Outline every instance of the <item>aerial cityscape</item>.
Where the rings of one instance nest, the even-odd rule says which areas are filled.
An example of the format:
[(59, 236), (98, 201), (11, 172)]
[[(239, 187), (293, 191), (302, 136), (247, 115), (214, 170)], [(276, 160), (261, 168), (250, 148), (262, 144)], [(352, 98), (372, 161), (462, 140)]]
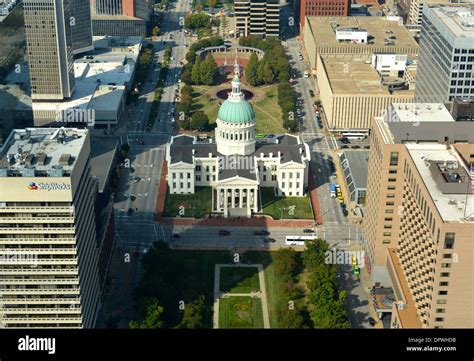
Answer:
[[(412, 329), (421, 337), (424, 329), (474, 329), (474, 0), (0, 0), (0, 329), (10, 329), (234, 329), (286, 329), (297, 330), (372, 329), (373, 335), (384, 329)], [(455, 342), (428, 343), (429, 351), (456, 352)]]

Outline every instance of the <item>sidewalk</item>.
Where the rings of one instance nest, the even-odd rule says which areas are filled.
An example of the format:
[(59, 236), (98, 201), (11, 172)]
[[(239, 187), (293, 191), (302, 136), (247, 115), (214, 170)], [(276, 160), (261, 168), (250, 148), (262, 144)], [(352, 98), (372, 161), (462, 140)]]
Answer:
[(237, 227), (241, 226), (248, 227), (260, 227), (264, 228), (281, 227), (296, 227), (303, 228), (312, 226), (314, 222), (313, 220), (299, 220), (297, 219), (293, 220), (289, 219), (285, 220), (275, 220), (268, 216), (255, 216), (251, 218), (224, 218), (221, 216), (213, 216), (210, 218), (197, 219), (191, 218), (165, 218), (163, 217), (156, 220), (161, 224), (175, 226), (227, 226), (231, 227), (233, 226)]

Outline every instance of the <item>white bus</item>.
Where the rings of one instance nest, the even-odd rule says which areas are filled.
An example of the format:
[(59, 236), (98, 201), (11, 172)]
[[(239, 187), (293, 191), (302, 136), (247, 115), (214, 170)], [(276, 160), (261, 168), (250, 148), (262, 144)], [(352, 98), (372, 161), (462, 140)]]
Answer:
[(286, 239), (285, 244), (288, 245), (299, 246), (303, 246), (305, 245), (305, 241), (309, 240), (313, 240), (316, 238), (313, 234), (312, 236), (286, 236)]
[(342, 138), (346, 138), (350, 140), (359, 140), (364, 139), (369, 135), (365, 133), (358, 133), (348, 132), (346, 133), (342, 133)]

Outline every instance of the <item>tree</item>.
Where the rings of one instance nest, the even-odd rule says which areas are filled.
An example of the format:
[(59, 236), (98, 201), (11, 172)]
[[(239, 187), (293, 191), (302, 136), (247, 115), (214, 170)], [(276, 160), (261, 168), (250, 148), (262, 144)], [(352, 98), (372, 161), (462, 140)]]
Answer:
[(196, 61), (192, 68), (191, 79), (193, 84), (201, 84), (201, 67), (202, 61), (200, 57), (198, 56), (196, 59)]
[(273, 82), (274, 78), (274, 77), (270, 64), (267, 62), (266, 62), (263, 67), (262, 74), (262, 79), (265, 84), (269, 84)]
[(217, 4), (217, 0), (208, 0), (208, 5), (210, 8), (214, 8)]
[(204, 112), (200, 111), (196, 111), (192, 116), (190, 122), (192, 128), (196, 130), (203, 130), (208, 127), (209, 123), (209, 119), (207, 115)]
[(305, 320), (301, 313), (301, 312), (298, 308), (290, 309), (286, 304), (284, 306), (277, 310), (277, 316), (278, 324), (279, 328), (294, 329), (298, 329), (305, 328)]
[(193, 88), (190, 84), (186, 83), (182, 88), (181, 90), (181, 94), (183, 95), (187, 95), (192, 96), (192, 94), (194, 90)]
[(261, 84), (264, 82), (263, 77), (264, 77), (264, 73), (265, 61), (263, 60), (259, 62), (257, 70), (257, 75), (258, 83)]
[(202, 64), (200, 68), (200, 82), (206, 85), (212, 85), (214, 84), (217, 77), (218, 72), (218, 68), (216, 63), (212, 55), (209, 53), (206, 57), (205, 61)]
[(131, 321), (128, 326), (133, 329), (160, 329), (165, 327), (165, 325), (161, 318), (164, 311), (163, 307), (158, 304), (158, 300), (156, 298), (152, 298), (147, 300), (146, 305), (147, 305), (145, 319), (141, 323), (136, 321)]
[(182, 319), (177, 328), (181, 328), (194, 329), (203, 328), (203, 320), (205, 312), (205, 297), (201, 294), (194, 302), (186, 305), (185, 306)]
[(158, 36), (160, 33), (160, 29), (158, 27), (154, 27), (152, 30), (152, 35), (154, 36)]
[(289, 248), (282, 248), (275, 252), (274, 263), (275, 271), (279, 276), (288, 275), (290, 279), (296, 275), (297, 269), (297, 264), (296, 253), (293, 249)]
[(258, 85), (258, 78), (257, 74), (258, 64), (258, 58), (256, 54), (252, 52), (252, 54), (247, 65), (245, 69), (245, 76), (247, 80), (250, 85), (254, 86)]
[(187, 64), (183, 66), (183, 70), (181, 75), (181, 79), (185, 84), (189, 84), (192, 83), (192, 72), (193, 64), (191, 63), (187, 63)]

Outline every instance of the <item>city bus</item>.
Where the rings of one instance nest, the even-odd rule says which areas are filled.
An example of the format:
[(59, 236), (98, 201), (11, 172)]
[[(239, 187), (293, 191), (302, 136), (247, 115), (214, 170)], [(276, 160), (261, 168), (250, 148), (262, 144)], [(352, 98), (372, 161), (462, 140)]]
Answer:
[(360, 133), (348, 132), (346, 133), (342, 133), (341, 138), (346, 138), (350, 140), (359, 140), (364, 139), (369, 135), (365, 133)]
[(316, 238), (313, 234), (312, 236), (286, 236), (286, 239), (285, 244), (288, 245), (299, 246), (303, 246), (305, 245), (305, 241), (309, 240), (313, 240)]

